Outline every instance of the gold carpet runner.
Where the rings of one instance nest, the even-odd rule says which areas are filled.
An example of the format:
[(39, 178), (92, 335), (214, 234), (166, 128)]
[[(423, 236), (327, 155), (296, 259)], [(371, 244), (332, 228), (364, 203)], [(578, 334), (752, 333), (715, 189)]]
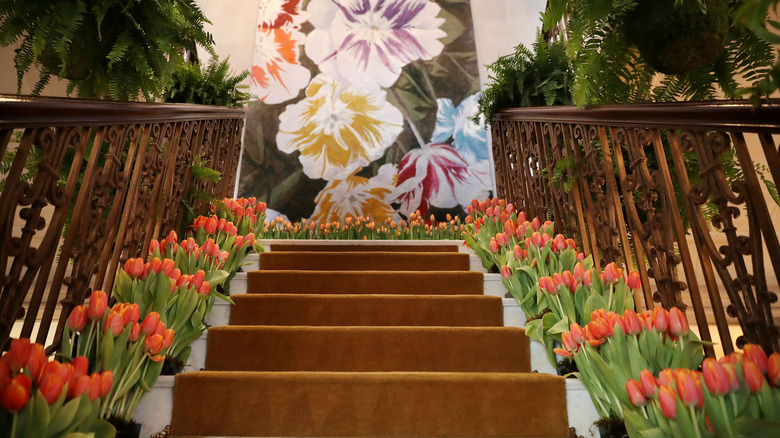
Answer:
[[(261, 256), (261, 271), (248, 273), (248, 294), (234, 296), (237, 305), (231, 311), (230, 326), (209, 329), (206, 371), (178, 374), (175, 381), (172, 436), (377, 437), (381, 436), (480, 437), (543, 437), (568, 435), (564, 378), (530, 372), (529, 342), (522, 329), (503, 327), (501, 298), (482, 295), (482, 274), (465, 271), (469, 267), (440, 265), (438, 270), (418, 271), (422, 267), (401, 260), (393, 251), (371, 251), (361, 246), (362, 257), (354, 258), (356, 247), (341, 246), (342, 251), (329, 251), (330, 260), (314, 247), (307, 250), (313, 257), (288, 251), (276, 258), (272, 252)], [(421, 250), (426, 257), (446, 254), (423, 247), (407, 247), (407, 251)], [(349, 263), (372, 266), (369, 271)], [(420, 262), (419, 253), (406, 253)], [(296, 270), (303, 263), (308, 270)], [(335, 270), (339, 265), (350, 270)]]

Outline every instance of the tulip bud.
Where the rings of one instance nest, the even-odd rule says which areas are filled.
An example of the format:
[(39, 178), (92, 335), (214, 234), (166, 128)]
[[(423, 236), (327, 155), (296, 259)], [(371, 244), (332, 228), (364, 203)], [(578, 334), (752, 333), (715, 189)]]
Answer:
[(77, 379), (82, 376), (87, 375), (89, 363), (87, 357), (83, 356), (78, 356), (72, 360), (71, 364), (74, 370), (74, 379)]
[[(530, 240), (531, 244), (535, 246), (539, 247), (543, 245), (543, 240), (542, 236), (539, 232), (535, 232), (531, 235)], [(536, 222), (537, 221), (539, 220), (535, 218)]]
[(42, 395), (49, 405), (50, 405), (57, 401), (62, 393), (65, 382), (61, 377), (56, 374), (50, 374), (41, 381), (38, 388), (38, 393), (42, 394)]
[(626, 383), (626, 390), (630, 400), (633, 405), (639, 407), (644, 406), (647, 402), (647, 400), (643, 393), (642, 389), (637, 381), (633, 379), (629, 379)]
[(688, 370), (678, 371), (676, 377), (676, 385), (678, 394), (682, 402), (687, 406), (695, 406), (703, 402), (703, 396), (700, 389), (696, 384), (695, 380), (698, 380), (694, 372), (687, 372)]
[(203, 281), (200, 288), (198, 290), (198, 294), (203, 295), (208, 295), (210, 291), (210, 285), (208, 281)]
[(47, 359), (44, 348), (41, 344), (33, 343), (31, 345), (29, 355), (25, 366), (26, 366), (29, 371), (30, 376), (35, 380), (46, 363)]
[(585, 271), (582, 282), (585, 286), (590, 287), (592, 284), (592, 279), (593, 271), (591, 270), (587, 270), (589, 271)]
[(90, 381), (88, 397), (90, 401), (94, 401), (101, 397), (101, 379), (99, 373), (93, 373), (90, 377)]
[(88, 317), (91, 321), (102, 320), (106, 310), (108, 306), (108, 298), (106, 292), (97, 290), (92, 292), (89, 301), (88, 311), (87, 313)]
[(113, 381), (113, 370), (105, 370), (100, 374), (100, 378), (99, 380), (100, 384), (99, 389), (100, 387), (100, 397), (105, 397), (110, 391), (112, 387)]
[(768, 379), (770, 383), (773, 387), (780, 387), (780, 353), (774, 352), (769, 356), (768, 360), (767, 369)]
[(220, 264), (224, 264), (227, 260), (229, 257), (229, 252), (227, 251), (221, 251), (217, 257), (217, 259)]
[(737, 376), (737, 372), (735, 366), (730, 363), (721, 363), (719, 360), (719, 363), (724, 369), (728, 375), (729, 379), (729, 392), (735, 392), (741, 388), (741, 384)]
[(563, 332), (562, 335), (562, 341), (564, 348), (568, 351), (573, 352), (577, 352), (579, 348), (579, 343), (577, 343), (573, 336), (570, 332)]
[(167, 350), (171, 345), (174, 338), (174, 330), (172, 329), (166, 329), (163, 336), (163, 348)]
[(499, 250), (500, 245), (498, 243), (495, 237), (492, 237), (489, 244), (489, 248), (492, 253), (497, 253)]
[(659, 387), (663, 385), (670, 386), (675, 385), (676, 377), (676, 372), (671, 369), (664, 369), (659, 373), (658, 382)]
[(579, 344), (582, 344), (584, 341), (584, 331), (581, 326), (577, 323), (576, 322), (571, 324), (570, 328), (570, 332), (572, 335), (573, 340)]
[(205, 278), (205, 273), (203, 270), (199, 270), (194, 274), (190, 280), (190, 284), (199, 290), (201, 287)]
[(663, 333), (667, 331), (669, 326), (669, 314), (664, 308), (660, 307), (656, 307), (653, 312), (653, 326), (656, 331)]
[(568, 245), (565, 238), (562, 234), (559, 234), (554, 237), (552, 248), (555, 252), (559, 253), (567, 249)]
[(215, 234), (217, 230), (217, 226), (218, 222), (217, 218), (215, 216), (211, 216), (205, 221), (204, 226), (204, 231), (208, 234)]
[(18, 374), (8, 381), (0, 390), (0, 407), (9, 412), (16, 412), (22, 409), (28, 402), (30, 396), (31, 380), (24, 374)]
[(538, 231), (540, 229), (541, 225), (541, 223), (539, 219), (537, 218), (533, 218), (533, 219), (531, 222), (533, 229)]
[(644, 396), (649, 399), (655, 396), (658, 385), (656, 379), (653, 375), (649, 370), (645, 369), (640, 374), (640, 383)]
[(504, 224), (504, 232), (508, 235), (514, 235), (514, 234), (516, 230), (516, 226), (514, 222), (510, 220), (507, 220)]
[(157, 326), (154, 333), (155, 334), (162, 336), (164, 336), (165, 330), (166, 330), (165, 326), (162, 322), (158, 322)]
[(685, 315), (681, 310), (674, 306), (669, 312), (669, 331), (676, 336), (682, 336), (686, 335), (689, 331), (689, 325)]
[(759, 345), (755, 344), (746, 344), (743, 349), (744, 358), (745, 356), (756, 364), (763, 374), (767, 372), (768, 359), (766, 354), (763, 349)]
[(76, 398), (89, 391), (90, 383), (90, 377), (87, 375), (83, 375), (75, 379), (74, 385), (68, 389), (68, 398), (72, 399)]
[(605, 268), (603, 273), (603, 277), (604, 281), (608, 284), (617, 282), (624, 277), (621, 269), (617, 267), (616, 263), (613, 262), (608, 264)]
[(554, 282), (552, 277), (547, 276), (539, 278), (538, 284), (540, 289), (548, 293), (553, 294), (557, 294), (557, 291), (555, 287)]
[(509, 279), (512, 275), (511, 269), (506, 265), (503, 265), (500, 270), (502, 278)]
[(707, 358), (703, 361), (702, 368), (702, 372), (705, 384), (711, 394), (718, 396), (728, 394), (730, 389), (729, 384), (729, 375), (722, 365), (718, 363), (715, 359)]
[(673, 389), (669, 386), (664, 385), (659, 388), (659, 400), (663, 414), (668, 418), (676, 418), (677, 414), (676, 405), (676, 395)]
[(10, 349), (4, 357), (6, 358), (9, 367), (12, 373), (16, 373), (25, 366), (29, 357), (31, 349), (31, 343), (29, 338), (20, 338), (18, 339), (13, 339), (10, 345)]
[(639, 274), (638, 271), (631, 271), (628, 276), (626, 282), (627, 286), (631, 289), (636, 290), (634, 289), (639, 289), (641, 286), (641, 279)]
[(171, 277), (172, 274), (175, 268), (175, 264), (174, 260), (170, 259), (163, 259), (162, 262), (161, 270), (164, 274), (167, 277)]
[(162, 350), (164, 343), (162, 335), (153, 334), (155, 335), (148, 336), (144, 342), (144, 347), (147, 352), (150, 356), (154, 356)]
[(83, 305), (79, 305), (74, 308), (71, 312), (67, 320), (68, 328), (71, 332), (79, 332), (84, 329), (88, 321), (87, 311), (87, 307)]
[(176, 233), (174, 232), (176, 231), (170, 231), (165, 240), (166, 245), (172, 244), (176, 244), (178, 242), (178, 238)]
[(636, 335), (642, 331), (642, 323), (639, 318), (637, 314), (632, 309), (628, 309), (624, 312), (623, 319), (625, 324), (626, 334)]
[(137, 322), (133, 322), (131, 325), (130, 331), (128, 339), (129, 342), (136, 342), (140, 334), (140, 326)]
[(160, 315), (156, 312), (150, 312), (145, 318), (141, 324), (140, 329), (142, 334), (148, 336), (154, 333), (160, 320)]
[(760, 391), (764, 384), (764, 376), (759, 367), (750, 359), (744, 356), (742, 363), (743, 376), (745, 381), (751, 392), (756, 393)]
[(126, 261), (124, 268), (125, 272), (132, 278), (135, 279), (139, 278), (144, 275), (145, 271), (145, 266), (142, 258), (131, 258)]
[(104, 326), (103, 332), (106, 333), (110, 330), (114, 337), (119, 336), (122, 332), (124, 324), (122, 315), (118, 312), (111, 311), (108, 315), (105, 321)]
[(586, 272), (582, 263), (581, 262), (577, 262), (574, 267), (574, 268), (572, 272), (574, 276), (578, 281), (582, 282), (585, 276), (585, 272)]
[(155, 254), (160, 253), (160, 242), (156, 239), (152, 239), (150, 242), (149, 250), (149, 254)]

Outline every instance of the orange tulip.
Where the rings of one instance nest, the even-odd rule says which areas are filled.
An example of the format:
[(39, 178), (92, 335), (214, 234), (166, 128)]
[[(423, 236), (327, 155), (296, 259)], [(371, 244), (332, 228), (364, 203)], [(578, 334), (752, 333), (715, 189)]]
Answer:
[(766, 354), (760, 345), (754, 344), (746, 344), (743, 349), (744, 356), (748, 358), (754, 362), (763, 373), (767, 372), (768, 359)]
[(639, 274), (638, 271), (631, 271), (628, 276), (626, 282), (627, 286), (631, 289), (637, 289), (641, 287), (641, 279)]
[(29, 338), (20, 338), (18, 339), (13, 339), (10, 345), (10, 349), (4, 356), (12, 373), (16, 373), (25, 366), (29, 357), (32, 345)]
[(93, 373), (90, 377), (90, 383), (89, 388), (88, 397), (90, 401), (94, 401), (101, 397), (101, 379), (99, 373)]
[(662, 333), (667, 331), (669, 327), (669, 314), (664, 308), (660, 307), (655, 307), (653, 315), (653, 326), (655, 330)]
[(669, 331), (676, 336), (682, 336), (686, 335), (689, 331), (689, 325), (687, 319), (685, 315), (681, 310), (675, 307), (668, 312), (669, 318)]
[(743, 376), (746, 383), (751, 392), (756, 393), (760, 391), (764, 384), (764, 376), (760, 369), (761, 368), (746, 356), (742, 361)]
[(642, 331), (642, 323), (638, 315), (631, 309), (628, 309), (624, 312), (623, 319), (625, 323), (626, 334), (636, 335)]
[(722, 365), (718, 363), (715, 359), (707, 358), (703, 361), (702, 368), (702, 372), (705, 384), (711, 394), (718, 396), (728, 394), (730, 388), (729, 375)]
[(640, 383), (643, 393), (646, 398), (653, 398), (655, 395), (658, 387), (657, 380), (649, 370), (646, 369), (640, 372)]
[(118, 312), (112, 312), (107, 315), (104, 325), (103, 332), (106, 333), (110, 331), (114, 337), (118, 336), (122, 333), (123, 327), (123, 319), (122, 315)]
[(162, 350), (164, 344), (163, 337), (157, 334), (149, 336), (145, 339), (144, 344), (145, 349), (152, 357), (158, 353)]
[(74, 379), (78, 379), (82, 376), (87, 375), (89, 363), (87, 357), (83, 356), (78, 356), (72, 360), (71, 364), (74, 370)]
[(50, 374), (41, 381), (39, 385), (38, 391), (50, 405), (57, 401), (61, 395), (65, 384), (65, 382), (61, 377), (56, 374)]
[(163, 348), (167, 350), (171, 345), (174, 338), (174, 330), (172, 329), (166, 329), (163, 335)]
[(155, 312), (151, 312), (146, 316), (141, 324), (140, 330), (142, 334), (147, 336), (153, 334), (156, 329), (160, 319), (159, 313)]
[(76, 398), (89, 391), (90, 383), (90, 377), (87, 375), (83, 375), (76, 379), (74, 385), (68, 389), (68, 398), (72, 399)]
[(129, 342), (136, 342), (140, 334), (140, 326), (141, 325), (136, 322), (131, 323), (130, 333), (128, 339)]
[(676, 407), (676, 395), (673, 389), (669, 386), (664, 385), (660, 387), (658, 396), (662, 411), (664, 415), (668, 418), (676, 418), (677, 414)]
[(112, 387), (113, 381), (113, 370), (104, 370), (100, 375), (100, 397), (105, 397), (110, 391)]
[(703, 395), (699, 386), (697, 386), (696, 381), (698, 378), (694, 372), (684, 372), (690, 370), (685, 370), (683, 371), (678, 371), (676, 377), (676, 383), (677, 391), (682, 402), (688, 406), (696, 406), (703, 403)]
[(79, 332), (84, 329), (88, 321), (87, 311), (87, 307), (83, 305), (79, 305), (74, 308), (69, 316), (67, 321), (68, 329), (72, 332)]
[(26, 366), (29, 371), (30, 376), (35, 380), (39, 374), (41, 370), (48, 360), (47, 359), (44, 348), (41, 344), (33, 343), (31, 346)]
[(644, 406), (647, 402), (646, 398), (639, 383), (633, 379), (629, 379), (626, 383), (626, 390), (630, 400), (632, 404), (639, 407)]
[(584, 341), (584, 331), (582, 327), (577, 323), (576, 322), (571, 324), (570, 328), (570, 332), (572, 335), (573, 340), (579, 344), (582, 344)]
[(31, 380), (24, 374), (18, 374), (7, 382), (0, 393), (0, 407), (9, 412), (16, 412), (22, 409), (28, 402), (30, 396)]
[(108, 306), (108, 298), (106, 292), (97, 290), (93, 291), (89, 299), (88, 313), (88, 318), (92, 321), (98, 320), (102, 320), (106, 310)]
[(612, 262), (607, 265), (604, 270), (603, 274), (603, 278), (606, 283), (615, 283), (624, 277), (621, 269), (617, 267), (616, 263)]

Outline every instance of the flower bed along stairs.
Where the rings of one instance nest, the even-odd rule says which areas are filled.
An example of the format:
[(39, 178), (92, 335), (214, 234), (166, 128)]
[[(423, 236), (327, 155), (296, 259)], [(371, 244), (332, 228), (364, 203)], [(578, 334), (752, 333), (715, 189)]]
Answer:
[(521, 328), (504, 327), (502, 298), (483, 294), (483, 273), (468, 271), (469, 264), (457, 245), (404, 245), (386, 251), (382, 242), (364, 244), (350, 246), (327, 244), (292, 248), (271, 244), (271, 252), (261, 255), (260, 270), (247, 273), (247, 294), (232, 293), (236, 304), (230, 311), (230, 326), (209, 328), (205, 371), (181, 373), (175, 377), (171, 436), (329, 436), (464, 436), (543, 437), (568, 435), (566, 387), (563, 377), (531, 372), (529, 341)]

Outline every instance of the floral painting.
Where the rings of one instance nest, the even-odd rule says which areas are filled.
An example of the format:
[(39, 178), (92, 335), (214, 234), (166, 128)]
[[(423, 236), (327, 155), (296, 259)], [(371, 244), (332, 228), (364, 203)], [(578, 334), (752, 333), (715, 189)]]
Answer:
[(254, 196), (288, 218), (324, 222), (367, 215), (378, 221), (403, 219), (415, 211), (440, 216), (462, 213), (472, 198), (488, 196), (493, 183), (486, 132), (482, 123), (475, 123), (479, 83), (469, 0), (261, 0), (256, 37), (250, 91), (258, 101), (250, 103), (240, 175), (239, 196)]

